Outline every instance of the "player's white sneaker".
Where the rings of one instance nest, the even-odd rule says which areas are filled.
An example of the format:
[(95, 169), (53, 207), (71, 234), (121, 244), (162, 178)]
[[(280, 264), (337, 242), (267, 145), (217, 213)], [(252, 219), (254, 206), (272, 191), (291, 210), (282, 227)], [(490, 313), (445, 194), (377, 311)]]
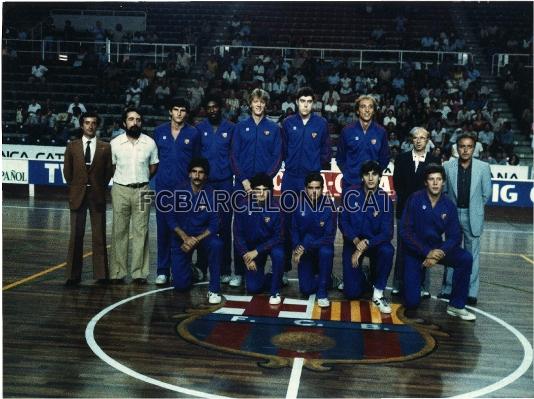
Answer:
[(288, 274), (287, 272), (284, 272), (282, 278), (282, 285), (285, 286), (289, 285), (289, 281)]
[(229, 285), (233, 287), (240, 287), (242, 283), (242, 276), (240, 275), (234, 275), (229, 282)]
[(155, 281), (155, 284), (158, 285), (162, 285), (166, 284), (168, 279), (166, 275), (158, 275)]
[(465, 308), (461, 309), (454, 307), (449, 305), (447, 308), (447, 314), (451, 315), (452, 316), (461, 318), (463, 320), (469, 321), (473, 321), (476, 319), (476, 315), (467, 311)]
[(230, 275), (222, 275), (220, 279), (220, 282), (223, 284), (227, 284), (232, 280), (232, 276)]
[(277, 305), (281, 303), (281, 297), (279, 293), (278, 293), (275, 295), (270, 297), (269, 300), (269, 304), (272, 305)]
[(317, 302), (318, 302), (318, 306), (322, 308), (325, 308), (330, 306), (330, 302), (328, 298), (319, 298)]
[(211, 304), (217, 304), (221, 303), (222, 299), (222, 297), (219, 293), (215, 293), (210, 291), (209, 290), (207, 295), (208, 299), (208, 302)]
[(378, 308), (381, 313), (390, 314), (392, 310), (388, 302), (385, 297), (380, 297), (382, 298), (373, 298), (372, 302)]

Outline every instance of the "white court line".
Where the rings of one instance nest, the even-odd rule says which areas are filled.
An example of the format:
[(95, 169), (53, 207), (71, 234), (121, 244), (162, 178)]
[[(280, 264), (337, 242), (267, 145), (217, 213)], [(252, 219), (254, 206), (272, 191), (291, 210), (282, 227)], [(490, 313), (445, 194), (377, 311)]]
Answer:
[[(85, 333), (85, 337), (88, 344), (91, 349), (99, 358), (112, 367), (132, 377), (151, 384), (173, 391), (204, 398), (225, 399), (226, 397), (216, 395), (181, 387), (171, 384), (163, 382), (139, 373), (129, 368), (118, 362), (109, 356), (99, 347), (94, 338), (94, 329), (98, 321), (111, 311), (116, 308), (128, 302), (144, 296), (173, 289), (173, 287), (169, 287), (146, 292), (130, 297), (109, 306), (93, 317), (87, 326)], [(458, 395), (457, 398), (466, 398), (484, 396), (503, 388), (512, 383), (526, 373), (530, 367), (533, 361), (533, 351), (532, 346), (526, 338), (519, 331), (509, 324), (495, 316), (476, 308), (466, 306), (467, 308), (491, 319), (510, 331), (519, 341), (523, 347), (524, 355), (521, 364), (510, 374), (495, 383), (474, 391)], [(290, 399), (297, 398), (302, 369), (304, 362), (304, 358), (294, 358), (293, 365), (286, 398)], [(308, 300), (307, 315), (311, 319), (313, 307), (315, 300), (315, 295), (311, 295)], [(439, 299), (435, 296), (432, 296), (433, 299)], [(441, 301), (448, 302), (447, 300), (441, 299)]]
[[(298, 394), (302, 369), (304, 362), (304, 358), (294, 358), (290, 378), (286, 395), (286, 399), (293, 399), (297, 398)], [(313, 294), (309, 296), (308, 301), (305, 317), (307, 319), (311, 319), (316, 296), (317, 295)]]
[(87, 342), (92, 351), (103, 361), (112, 367), (132, 377), (147, 383), (155, 385), (175, 392), (203, 398), (218, 399), (226, 399), (227, 397), (211, 394), (200, 391), (194, 390), (163, 382), (139, 373), (129, 368), (112, 358), (104, 352), (96, 342), (94, 336), (94, 329), (98, 321), (108, 313), (114, 309), (126, 303), (144, 296), (159, 292), (173, 289), (173, 287), (169, 287), (146, 292), (130, 297), (109, 306), (104, 309), (92, 318), (86, 327), (85, 336)]
[[(480, 389), (455, 396), (452, 398), (468, 398), (485, 396), (510, 384), (519, 378), (528, 371), (533, 361), (533, 348), (529, 341), (514, 327), (507, 323), (503, 320), (491, 314), (474, 307), (465, 306), (470, 310), (481, 314), (503, 326), (513, 334), (514, 334), (521, 344), (523, 348), (524, 354), (522, 362), (516, 370), (510, 374), (495, 383), (492, 384)], [(433, 299), (438, 299), (445, 302), (449, 302), (448, 300), (432, 296)]]
[(491, 232), (504, 233), (523, 234), (533, 235), (534, 233), (534, 231), (516, 230), (508, 230), (490, 229), (483, 229), (483, 232)]

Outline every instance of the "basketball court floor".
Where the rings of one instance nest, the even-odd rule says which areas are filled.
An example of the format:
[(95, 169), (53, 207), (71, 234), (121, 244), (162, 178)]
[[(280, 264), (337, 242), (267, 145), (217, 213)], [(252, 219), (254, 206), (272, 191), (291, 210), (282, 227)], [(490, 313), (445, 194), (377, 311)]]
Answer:
[[(266, 295), (247, 296), (244, 288), (233, 288), (223, 285), (225, 300), (220, 306), (208, 306), (206, 298), (207, 286), (202, 282), (186, 293), (177, 293), (168, 287), (155, 286), (156, 232), (154, 211), (150, 223), (151, 274), (148, 285), (97, 285), (92, 279), (90, 228), (86, 232), (83, 282), (79, 288), (64, 287), (64, 270), (69, 234), (69, 213), (65, 200), (44, 200), (4, 198), (2, 211), (3, 255), (3, 393), (5, 397), (269, 397), (304, 398), (371, 397), (531, 397), (534, 391), (532, 362), (533, 322), (533, 244), (532, 211), (515, 213), (506, 208), (494, 209), (489, 214), (482, 242), (481, 269), (481, 286), (475, 322), (466, 322), (446, 315), (446, 302), (436, 298), (441, 280), (442, 266), (432, 269), (432, 299), (424, 300), (415, 317), (406, 318), (400, 301), (393, 296), (394, 313), (387, 317), (376, 312), (365, 300), (347, 302), (338, 290), (331, 290), (332, 308), (322, 311), (315, 306), (313, 299), (299, 296), (295, 270), (291, 272), (292, 282), (282, 290), (284, 301), (280, 306), (268, 306)], [(338, 231), (334, 272), (341, 276), (341, 239)], [(108, 210), (108, 239), (111, 231), (111, 214)]]

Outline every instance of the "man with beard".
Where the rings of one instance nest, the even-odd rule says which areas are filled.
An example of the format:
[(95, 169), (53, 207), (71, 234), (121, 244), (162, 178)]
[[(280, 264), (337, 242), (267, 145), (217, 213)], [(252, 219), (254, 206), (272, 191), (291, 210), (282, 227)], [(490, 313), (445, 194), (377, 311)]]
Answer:
[[(399, 226), (405, 204), (409, 196), (413, 193), (424, 188), (424, 180), (423, 175), (425, 166), (431, 163), (440, 164), (440, 159), (433, 156), (430, 152), (426, 152), (426, 148), (430, 135), (428, 131), (421, 127), (414, 127), (410, 132), (413, 143), (413, 150), (405, 152), (399, 155), (395, 161), (395, 166), (393, 176), (394, 186), (397, 198), (396, 212), (397, 226)], [(400, 237), (399, 229), (397, 229), (397, 247), (394, 273), (392, 294), (397, 296), (402, 288), (403, 270), (402, 241)], [(424, 273), (425, 277), (422, 283), (421, 294), (423, 298), (430, 298), (429, 288), (430, 286), (430, 271), (425, 269)]]
[[(206, 102), (207, 118), (196, 126), (200, 134), (201, 152), (201, 156), (209, 161), (210, 171), (208, 178), (208, 183), (213, 190), (221, 190), (231, 195), (233, 188), (233, 176), (230, 163), (230, 153), (234, 124), (226, 119), (222, 119), (221, 99), (217, 97), (209, 97)], [(224, 244), (222, 256), (221, 271), (221, 283), (229, 283), (231, 279), (231, 255), (232, 247), (231, 224), (233, 212), (231, 206), (228, 206), (228, 211), (219, 210), (219, 216), (221, 220), (221, 227), (219, 232), (219, 236), (223, 241)], [(200, 266), (203, 272), (205, 272), (205, 261), (201, 260)]]
[[(273, 179), (279, 171), (282, 159), (283, 143), (282, 135), (278, 125), (266, 118), (266, 110), (269, 100), (269, 95), (265, 90), (257, 88), (252, 91), (249, 104), (253, 115), (235, 125), (231, 148), (231, 163), (235, 178), (234, 189), (250, 192), (252, 190), (250, 178), (259, 173), (265, 173)], [(235, 287), (241, 286), (242, 280), (242, 272), (236, 267), (236, 274), (229, 284)], [(238, 258), (234, 250), (234, 259)]]
[(394, 249), (391, 243), (393, 236), (393, 204), (387, 193), (378, 187), (382, 173), (382, 166), (375, 161), (367, 161), (362, 165), (360, 173), (363, 186), (353, 186), (348, 189), (344, 198), (344, 208), (340, 216), (340, 228), (343, 234), (343, 279), (345, 296), (350, 299), (358, 298), (366, 288), (367, 280), (362, 268), (362, 261), (364, 256), (369, 256), (373, 288), (372, 304), (378, 308), (381, 313), (391, 313), (391, 308), (384, 295), (384, 291), (393, 261)]
[[(166, 191), (174, 191), (178, 185), (189, 179), (187, 167), (192, 158), (198, 156), (200, 151), (200, 137), (196, 128), (186, 122), (189, 111), (189, 103), (183, 98), (173, 98), (168, 105), (169, 115), (171, 120), (157, 127), (154, 132), (154, 139), (158, 149), (160, 164), (155, 180), (156, 194)], [(157, 249), (157, 271), (156, 284), (162, 285), (167, 283), (171, 266), (170, 255), (171, 239), (174, 233), (170, 230), (165, 222), (165, 216), (161, 209), (165, 208), (172, 200), (171, 196), (163, 195), (156, 195)]]
[(383, 127), (373, 120), (377, 106), (376, 100), (372, 96), (366, 95), (361, 95), (355, 102), (358, 120), (343, 129), (339, 141), (336, 161), (343, 175), (342, 184), (342, 192), (350, 186), (361, 184), (360, 172), (361, 166), (365, 161), (372, 160), (378, 161), (378, 162), (383, 171), (388, 165), (390, 158), (387, 133)]
[(417, 191), (410, 196), (405, 206), (400, 226), (400, 234), (403, 242), (404, 254), (404, 292), (405, 305), (408, 310), (416, 309), (420, 302), (420, 285), (422, 269), (434, 267), (437, 263), (454, 268), (450, 300), (447, 309), (449, 315), (466, 320), (475, 320), (476, 316), (465, 309), (465, 305), (468, 297), (469, 281), (473, 259), (470, 253), (461, 248), (462, 232), (456, 207), (450, 199), (442, 193), (446, 177), (445, 170), (441, 165), (429, 164), (425, 169), (424, 176), (426, 189)]
[(146, 284), (149, 270), (148, 226), (150, 209), (150, 200), (147, 201), (148, 183), (151, 177), (156, 173), (159, 161), (157, 147), (153, 139), (141, 132), (142, 122), (142, 114), (138, 109), (128, 108), (123, 112), (122, 119), (125, 132), (111, 141), (112, 161), (115, 169), (112, 196), (113, 220), (110, 271), (110, 276), (112, 283), (119, 284), (123, 282), (127, 272), (129, 234), (131, 221), (132, 229), (132, 253), (131, 276), (136, 284)]
[[(285, 169), (282, 181), (282, 195), (287, 192), (299, 193), (305, 186), (304, 181), (307, 175), (314, 171), (319, 171), (323, 168), (328, 169), (331, 155), (331, 151), (327, 121), (323, 117), (315, 115), (312, 111), (314, 100), (314, 94), (312, 88), (304, 87), (298, 91), (296, 102), (298, 113), (288, 117), (283, 121), (282, 130), (284, 136), (285, 150), (284, 158), (285, 162)], [(291, 214), (286, 214), (285, 272), (291, 271), (291, 251), (295, 247), (291, 242), (289, 232), (291, 228)]]
[(318, 172), (312, 172), (306, 176), (304, 181), (305, 191), (298, 208), (292, 216), (291, 241), (293, 247), (292, 260), (298, 267), (298, 275), (300, 291), (303, 295), (310, 295), (316, 293), (319, 307), (329, 307), (328, 288), (331, 284), (331, 275), (333, 266), (334, 248), (334, 243), (337, 227), (337, 216), (334, 205), (330, 198), (323, 195), (324, 183), (322, 175)]
[[(234, 225), (234, 240), (237, 253), (234, 262), (241, 262), (246, 268), (246, 284), (247, 292), (251, 294), (261, 293), (265, 290), (269, 290), (271, 294), (269, 301), (270, 305), (277, 305), (281, 303), (280, 290), (281, 278), (283, 271), (284, 252), (283, 247), (283, 215), (278, 209), (278, 204), (271, 196), (273, 185), (272, 177), (264, 173), (259, 173), (251, 178), (249, 182), (251, 186), (248, 196), (239, 206), (240, 212), (236, 209)], [(272, 262), (272, 275), (266, 274), (265, 269), (266, 259), (269, 254)]]
[[(207, 297), (210, 304), (217, 304), (221, 302), (220, 287), (220, 273), (222, 242), (217, 236), (219, 229), (219, 219), (218, 214), (214, 208), (212, 188), (206, 188), (205, 184), (210, 172), (209, 162), (204, 158), (193, 158), (188, 165), (189, 175), (189, 180), (178, 186), (176, 192), (177, 208), (168, 210), (165, 214), (167, 224), (174, 233), (171, 243), (171, 256), (173, 283), (175, 289), (181, 291), (189, 289), (192, 282), (192, 253), (197, 248), (197, 254), (202, 254), (208, 261), (210, 278)], [(168, 208), (172, 208), (171, 204)]]
[(94, 278), (103, 283), (107, 280), (108, 261), (106, 243), (106, 189), (113, 174), (110, 145), (96, 137), (96, 130), (101, 118), (95, 113), (90, 112), (82, 114), (80, 118), (80, 124), (83, 134), (82, 138), (70, 142), (65, 151), (63, 172), (69, 188), (69, 200), (71, 227), (66, 273), (67, 279), (66, 285), (76, 286), (81, 280), (83, 258), (83, 243), (87, 213), (89, 209), (92, 229), (93, 271)]

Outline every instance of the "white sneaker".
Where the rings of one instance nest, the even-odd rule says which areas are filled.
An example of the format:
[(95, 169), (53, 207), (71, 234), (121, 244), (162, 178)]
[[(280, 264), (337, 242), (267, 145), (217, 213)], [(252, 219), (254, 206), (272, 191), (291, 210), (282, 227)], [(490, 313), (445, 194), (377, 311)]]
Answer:
[(166, 275), (158, 275), (155, 281), (155, 284), (158, 285), (162, 285), (166, 284), (168, 279)]
[(224, 284), (228, 284), (232, 279), (232, 276), (230, 275), (222, 275), (220, 279), (220, 282)]
[(432, 297), (431, 296), (430, 292), (424, 289), (421, 289), (420, 293), (420, 297), (424, 299), (428, 299)]
[(344, 287), (344, 283), (342, 281), (337, 287), (338, 290), (343, 291)]
[(284, 272), (282, 278), (282, 285), (285, 286), (289, 285), (289, 281), (288, 274), (287, 272)]
[(318, 302), (318, 306), (322, 308), (325, 308), (330, 306), (330, 302), (328, 298), (320, 298), (316, 301)]
[(269, 299), (269, 304), (272, 305), (277, 305), (281, 303), (281, 298), (280, 294), (277, 293), (275, 296), (271, 296)]
[(217, 304), (221, 303), (222, 297), (219, 293), (215, 293), (210, 291), (209, 290), (207, 295), (208, 299), (208, 302), (211, 304)]
[(465, 308), (461, 309), (454, 307), (449, 305), (447, 308), (447, 314), (451, 315), (452, 316), (461, 318), (463, 320), (469, 321), (473, 321), (476, 319), (476, 315), (467, 311)]
[(229, 282), (229, 285), (233, 287), (240, 287), (242, 284), (242, 276), (240, 275), (234, 275)]
[(381, 313), (390, 314), (392, 310), (388, 302), (385, 297), (380, 297), (382, 298), (373, 298), (372, 302), (378, 308)]

